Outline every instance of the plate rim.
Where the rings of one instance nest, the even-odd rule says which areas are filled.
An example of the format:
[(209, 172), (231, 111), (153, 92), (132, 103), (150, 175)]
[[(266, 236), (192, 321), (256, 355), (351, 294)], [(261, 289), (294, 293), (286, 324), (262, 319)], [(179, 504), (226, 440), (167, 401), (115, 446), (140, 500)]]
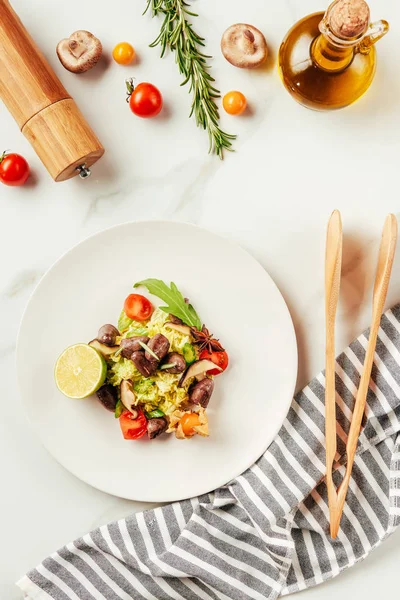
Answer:
[(220, 487), (228, 484), (247, 470), (264, 454), (275, 438), (281, 427), (292, 402), (296, 386), (298, 371), (298, 351), (297, 338), (292, 316), (286, 301), (282, 293), (272, 277), (256, 257), (239, 243), (225, 235), (192, 223), (170, 219), (147, 219), (143, 220), (132, 220), (118, 223), (95, 232), (85, 237), (74, 244), (64, 252), (48, 267), (33, 289), (26, 303), (20, 319), (16, 340), (15, 363), (18, 391), (25, 416), (42, 446), (55, 461), (69, 473), (85, 484), (101, 492), (117, 498), (138, 502), (160, 503), (180, 501), (213, 492), (215, 488), (208, 490), (201, 489), (197, 492), (188, 496), (178, 497), (167, 494), (161, 498), (157, 496), (152, 496), (150, 489), (148, 494), (144, 493), (134, 497), (123, 495), (118, 495), (101, 486), (90, 483), (68, 467), (60, 459), (56, 457), (41, 437), (38, 426), (32, 420), (25, 405), (23, 398), (21, 379), (22, 375), (19, 358), (21, 333), (27, 316), (28, 309), (40, 286), (55, 269), (62, 260), (81, 246), (93, 239), (113, 230), (138, 225), (157, 224), (161, 226), (171, 224), (191, 228), (215, 237), (221, 239), (245, 255), (258, 265), (278, 293), (283, 305), (290, 324), (290, 357), (289, 361), (293, 370), (293, 381), (290, 394), (288, 397), (284, 419), (278, 423), (269, 442), (265, 444), (262, 451), (255, 461), (248, 465), (245, 470), (238, 472), (226, 482), (220, 484)]

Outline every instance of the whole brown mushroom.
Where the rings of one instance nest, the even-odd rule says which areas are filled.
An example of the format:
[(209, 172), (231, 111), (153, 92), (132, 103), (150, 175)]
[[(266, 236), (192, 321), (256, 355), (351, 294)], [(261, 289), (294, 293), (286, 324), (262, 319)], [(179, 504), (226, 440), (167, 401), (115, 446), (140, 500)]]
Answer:
[(261, 65), (266, 59), (268, 55), (268, 49), (264, 34), (252, 25), (241, 23), (230, 26), (224, 33), (221, 42), (221, 49), (224, 56), (232, 65), (241, 68), (255, 68)]
[(66, 69), (74, 73), (82, 73), (94, 67), (99, 60), (102, 54), (102, 45), (99, 39), (89, 32), (84, 30), (78, 30), (72, 34), (69, 38), (61, 40), (58, 44), (56, 49), (59, 60)]

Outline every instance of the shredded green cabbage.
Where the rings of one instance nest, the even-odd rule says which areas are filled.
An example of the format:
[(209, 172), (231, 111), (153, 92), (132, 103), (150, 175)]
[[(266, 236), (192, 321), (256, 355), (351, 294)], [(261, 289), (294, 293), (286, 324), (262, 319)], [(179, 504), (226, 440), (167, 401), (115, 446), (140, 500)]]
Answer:
[[(107, 379), (109, 383), (115, 386), (119, 386), (122, 380), (127, 379), (131, 380), (134, 386), (134, 390), (138, 404), (144, 405), (146, 412), (158, 409), (169, 415), (179, 408), (182, 403), (188, 399), (188, 385), (183, 388), (177, 386), (182, 375), (178, 374), (170, 374), (160, 370), (153, 376), (147, 378), (142, 376), (131, 361), (118, 355), (117, 357), (112, 357), (109, 363)], [(164, 326), (169, 319), (167, 314), (157, 308), (153, 313), (151, 319), (146, 323), (131, 322), (128, 329), (123, 333), (122, 337), (131, 337), (135, 335), (148, 335), (152, 337), (161, 332), (170, 342), (170, 351), (182, 353), (183, 346), (191, 342), (191, 337)]]
[(125, 310), (122, 310), (119, 317), (118, 324), (118, 329), (121, 333), (122, 332), (126, 331), (130, 326), (133, 320), (129, 318), (124, 311)]
[(183, 334), (164, 325), (169, 321), (169, 315), (157, 308), (154, 312), (149, 322), (147, 324), (148, 334), (151, 338), (158, 333), (162, 333), (169, 341), (171, 345), (170, 351), (182, 353), (183, 346), (191, 341), (191, 336)]
[(136, 368), (131, 360), (119, 357), (117, 362), (112, 361), (109, 365), (107, 376), (108, 383), (114, 386), (119, 386), (124, 379), (133, 381), (143, 377)]

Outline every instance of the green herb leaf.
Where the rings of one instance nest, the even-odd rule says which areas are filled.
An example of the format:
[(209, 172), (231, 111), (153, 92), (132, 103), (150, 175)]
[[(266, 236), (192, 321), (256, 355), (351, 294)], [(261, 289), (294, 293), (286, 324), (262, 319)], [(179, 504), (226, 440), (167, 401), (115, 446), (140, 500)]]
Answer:
[(115, 412), (115, 418), (119, 418), (124, 410), (125, 408), (120, 399), (119, 399), (116, 405)]
[(114, 360), (117, 358), (119, 359), (119, 357), (123, 349), (123, 348), (121, 345), (116, 352), (115, 352), (113, 356), (113, 360), (116, 362), (118, 362)]
[(139, 341), (139, 345), (154, 358), (158, 361), (160, 360), (158, 356), (149, 348), (149, 346), (141, 341)]
[(132, 319), (128, 318), (124, 311), (125, 310), (122, 310), (118, 321), (118, 330), (122, 333), (128, 329), (130, 329), (129, 328), (133, 321)]
[(170, 283), (170, 287), (161, 280), (155, 279), (148, 279), (134, 284), (135, 288), (142, 285), (146, 287), (150, 293), (158, 297), (168, 304), (164, 307), (160, 307), (160, 309), (169, 314), (171, 314), (182, 320), (186, 325), (195, 327), (199, 330), (201, 330), (202, 326), (201, 320), (192, 305), (185, 302), (185, 300), (182, 294), (174, 283)]
[(165, 413), (158, 409), (148, 412), (145, 413), (145, 414), (148, 419), (157, 418), (163, 417)]
[(165, 364), (161, 365), (160, 370), (165, 370), (176, 366), (175, 365), (174, 363), (168, 363), (170, 364)]

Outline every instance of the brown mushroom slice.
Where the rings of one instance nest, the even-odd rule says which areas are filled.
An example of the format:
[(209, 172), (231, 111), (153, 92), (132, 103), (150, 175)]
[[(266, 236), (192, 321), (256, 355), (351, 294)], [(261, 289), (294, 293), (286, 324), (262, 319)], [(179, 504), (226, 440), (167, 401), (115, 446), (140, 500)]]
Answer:
[(61, 40), (58, 44), (56, 50), (59, 60), (66, 69), (74, 73), (82, 73), (87, 71), (95, 66), (99, 60), (102, 54), (102, 45), (99, 39), (89, 32), (84, 30), (77, 30), (69, 38)]
[(189, 326), (174, 323), (170, 322), (166, 322), (164, 327), (168, 327), (168, 328), (176, 331), (181, 333), (185, 335), (191, 335), (191, 330)]
[(169, 322), (176, 324), (182, 325), (184, 324), (182, 320), (174, 315), (173, 314), (169, 314), (168, 316), (169, 318)]
[(190, 378), (196, 377), (203, 374), (207, 371), (212, 369), (216, 369), (222, 371), (222, 369), (209, 360), (203, 359), (196, 362), (189, 366), (183, 375), (179, 382), (179, 387), (183, 387), (187, 382)]
[(138, 413), (136, 407), (136, 397), (131, 382), (128, 380), (123, 380), (120, 387), (121, 397), (121, 401), (125, 408), (133, 414), (137, 416)]
[(268, 47), (264, 35), (255, 27), (251, 25), (242, 23), (238, 23), (230, 27), (224, 32), (221, 42), (221, 49), (224, 56), (232, 65), (241, 68), (255, 68), (261, 65), (266, 59), (268, 55)]
[(108, 358), (114, 354), (119, 348), (118, 344), (115, 346), (111, 346), (111, 347), (101, 343), (96, 339), (95, 339), (91, 341), (90, 340), (89, 345), (96, 349), (99, 352), (106, 358)]

